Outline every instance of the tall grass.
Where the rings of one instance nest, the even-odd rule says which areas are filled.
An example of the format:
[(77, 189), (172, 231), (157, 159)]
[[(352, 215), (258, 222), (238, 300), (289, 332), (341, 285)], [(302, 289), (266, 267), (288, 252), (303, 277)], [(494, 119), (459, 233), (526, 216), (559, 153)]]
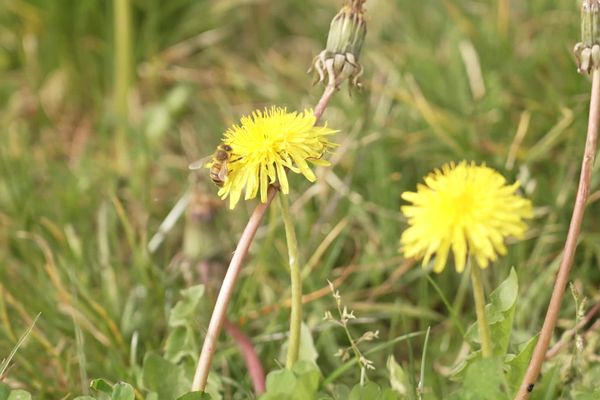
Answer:
[[(200, 279), (195, 265), (182, 269), (176, 258), (182, 247), (183, 224), (176, 226), (156, 253), (149, 255), (145, 244), (188, 185), (187, 164), (212, 152), (223, 130), (243, 113), (268, 103), (297, 108), (313, 104), (322, 91), (312, 88), (304, 70), (322, 46), (329, 21), (339, 5), (338, 1), (130, 1), (131, 47), (116, 48), (113, 41), (118, 32), (110, 2), (55, 0), (10, 0), (0, 5), (1, 131), (0, 140), (0, 354), (7, 356), (39, 312), (40, 317), (6, 374), (9, 382), (29, 388), (41, 400), (83, 392), (82, 376), (138, 381), (144, 353), (164, 347), (167, 312), (181, 288)], [(327, 288), (327, 281), (346, 276), (339, 287), (349, 305), (364, 316), (351, 331), (380, 330), (383, 343), (431, 326), (427, 360), (434, 360), (424, 376), (439, 399), (450, 390), (449, 381), (435, 376), (452, 364), (463, 340), (437, 291), (427, 281), (421, 268), (404, 268), (396, 250), (404, 222), (399, 212), (401, 191), (413, 188), (425, 173), (447, 161), (465, 159), (484, 161), (511, 179), (518, 178), (536, 207), (536, 219), (526, 240), (518, 244), (486, 276), (488, 287), (496, 287), (514, 264), (521, 286), (515, 319), (517, 339), (527, 340), (541, 324), (573, 203), (579, 159), (584, 139), (588, 84), (576, 75), (570, 49), (578, 37), (578, 16), (573, 0), (512, 2), (507, 17), (505, 1), (422, 0), (367, 1), (370, 24), (362, 58), (366, 71), (366, 88), (351, 100), (343, 90), (331, 104), (326, 116), (330, 127), (353, 125), (340, 134), (334, 169), (319, 176), (318, 191), (298, 180), (293, 187), (307, 189), (291, 199), (302, 260), (308, 260), (303, 292), (309, 294)], [(281, 221), (274, 212), (268, 218), (232, 303), (230, 319), (244, 322), (243, 329), (254, 341), (267, 370), (275, 368), (288, 313), (277, 306), (264, 313), (255, 312), (289, 297), (287, 256)], [(594, 298), (599, 279), (598, 182), (594, 180), (573, 278), (585, 296)], [(129, 70), (131, 82), (128, 156), (135, 167), (122, 174), (115, 166), (112, 97), (118, 73)], [(344, 335), (320, 321), (324, 311), (334, 306), (327, 295), (305, 305), (303, 313), (314, 334), (320, 365), (326, 377), (342, 365), (330, 349), (344, 346)], [(227, 259), (251, 208), (252, 204), (232, 212), (220, 210), (215, 223), (215, 258)], [(476, 319), (460, 277), (450, 268), (434, 279), (464, 325)], [(215, 360), (239, 386), (251, 387), (236, 350), (226, 345)], [(418, 336), (393, 347), (394, 355), (417, 377), (423, 341)], [(562, 328), (569, 328), (575, 318), (575, 301), (564, 302)], [(384, 351), (369, 356), (378, 367), (373, 377), (386, 377)], [(543, 388), (550, 397), (553, 378), (559, 385), (558, 374), (548, 373)], [(209, 316), (205, 312), (197, 318), (198, 333), (205, 329)], [(351, 371), (335, 379), (357, 382)], [(118, 52), (127, 65), (114, 70)], [(215, 194), (207, 179), (205, 192)]]

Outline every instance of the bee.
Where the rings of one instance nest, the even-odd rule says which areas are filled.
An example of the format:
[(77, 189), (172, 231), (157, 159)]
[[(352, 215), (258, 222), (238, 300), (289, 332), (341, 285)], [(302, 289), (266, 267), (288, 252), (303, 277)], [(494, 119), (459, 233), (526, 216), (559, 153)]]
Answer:
[[(211, 179), (216, 186), (222, 187), (228, 174), (228, 169), (227, 165), (231, 160), (231, 152), (233, 151), (232, 147), (226, 144), (220, 144), (215, 152), (212, 156), (212, 161), (210, 167), (209, 174)], [(206, 158), (190, 164), (189, 169), (192, 170), (196, 170), (202, 168), (202, 167)]]

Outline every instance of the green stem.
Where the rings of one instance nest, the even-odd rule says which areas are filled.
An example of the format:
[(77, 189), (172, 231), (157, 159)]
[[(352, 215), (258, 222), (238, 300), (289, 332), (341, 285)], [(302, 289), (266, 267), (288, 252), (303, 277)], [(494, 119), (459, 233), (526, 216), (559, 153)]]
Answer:
[(293, 220), (289, 208), (288, 196), (280, 192), (279, 199), (286, 234), (291, 280), (291, 305), (290, 326), (289, 343), (286, 364), (286, 368), (291, 369), (294, 364), (298, 359), (299, 354), (302, 317), (302, 281), (298, 257), (298, 247)]
[(113, 0), (114, 38), (114, 103), (114, 109), (118, 120), (117, 123), (116, 142), (117, 150), (117, 161), (119, 169), (126, 169), (128, 164), (127, 139), (127, 128), (129, 121), (129, 111), (128, 102), (129, 98), (130, 78), (132, 72), (131, 31), (130, 0)]
[(487, 320), (485, 309), (485, 300), (480, 268), (476, 263), (472, 263), (471, 268), (471, 277), (477, 318), (479, 335), (480, 339), (483, 358), (489, 358), (493, 355), (490, 330)]

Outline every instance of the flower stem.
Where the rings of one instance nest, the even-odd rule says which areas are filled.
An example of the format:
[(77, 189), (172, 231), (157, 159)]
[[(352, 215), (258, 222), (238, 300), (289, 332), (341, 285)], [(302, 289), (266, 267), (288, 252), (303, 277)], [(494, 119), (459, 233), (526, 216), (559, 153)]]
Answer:
[(293, 220), (289, 208), (289, 201), (287, 196), (280, 192), (279, 199), (286, 235), (291, 281), (291, 304), (290, 327), (286, 368), (291, 369), (298, 358), (300, 346), (300, 340), (302, 317), (302, 280), (298, 258), (298, 247)]
[(520, 400), (527, 399), (538, 377), (549, 346), (558, 317), (562, 300), (568, 281), (569, 274), (572, 266), (589, 192), (598, 139), (598, 130), (600, 122), (600, 73), (599, 69), (593, 69), (593, 75), (587, 135), (583, 158), (579, 184), (570, 224), (561, 261), (548, 308), (536, 347), (533, 354), (516, 398)]
[(227, 308), (233, 294), (233, 290), (239, 274), (244, 259), (248, 252), (250, 245), (266, 211), (273, 199), (278, 189), (270, 185), (266, 203), (259, 203), (250, 218), (247, 225), (242, 234), (230, 263), (217, 298), (200, 355), (197, 366), (192, 386), (192, 391), (205, 391), (211, 364), (215, 353), (217, 341), (223, 325)]
[(326, 87), (319, 101), (315, 107), (314, 111), (314, 115), (316, 118), (315, 124), (317, 123), (323, 114), (336, 90), (335, 84), (330, 84), (326, 86)]
[(114, 13), (113, 11), (115, 49), (114, 52), (114, 108), (118, 120), (117, 122), (116, 143), (117, 165), (122, 171), (127, 169), (128, 160), (127, 139), (127, 128), (129, 120), (129, 110), (128, 103), (130, 83), (130, 79), (132, 71), (131, 31), (130, 0), (113, 0)]
[(479, 337), (481, 344), (481, 349), (483, 358), (489, 358), (493, 355), (491, 337), (489, 326), (487, 320), (485, 309), (485, 302), (484, 291), (481, 276), (481, 271), (479, 267), (476, 263), (471, 263), (471, 276), (478, 326)]

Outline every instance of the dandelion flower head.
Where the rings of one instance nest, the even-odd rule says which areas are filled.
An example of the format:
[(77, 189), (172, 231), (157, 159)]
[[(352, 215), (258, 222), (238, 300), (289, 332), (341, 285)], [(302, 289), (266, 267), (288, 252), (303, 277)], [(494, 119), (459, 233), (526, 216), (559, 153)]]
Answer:
[[(308, 164), (330, 165), (323, 157), (326, 152), (336, 146), (328, 140), (328, 136), (337, 132), (324, 126), (315, 126), (316, 119), (312, 110), (308, 109), (302, 112), (288, 112), (285, 108), (273, 107), (272, 108), (253, 112), (251, 116), (243, 117), (239, 125), (233, 125), (224, 135), (223, 143), (230, 146), (231, 152), (227, 165), (227, 177), (218, 193), (223, 199), (229, 196), (230, 208), (234, 208), (244, 191), (246, 200), (255, 198), (260, 191), (261, 202), (266, 202), (268, 186), (277, 182), (285, 195), (289, 193), (287, 171), (302, 174), (312, 183), (316, 178)], [(206, 167), (211, 168), (211, 162)]]
[(457, 165), (453, 163), (444, 165), (440, 170), (436, 170), (425, 177), (424, 184), (419, 184), (416, 192), (404, 192), (402, 198), (412, 204), (401, 208), (408, 221), (409, 226), (400, 237), (401, 249), (406, 257), (423, 258), (423, 265), (427, 264), (435, 253), (434, 271), (443, 272), (450, 249), (453, 252), (456, 270), (460, 273), (464, 270), (468, 254), (475, 260), (481, 268), (487, 267), (489, 262), (506, 253), (505, 240), (508, 236), (522, 237), (527, 227), (524, 220), (532, 217), (532, 206), (530, 201), (515, 193), (520, 185), (518, 181), (510, 185), (506, 183), (506, 179), (492, 168), (463, 161)]

